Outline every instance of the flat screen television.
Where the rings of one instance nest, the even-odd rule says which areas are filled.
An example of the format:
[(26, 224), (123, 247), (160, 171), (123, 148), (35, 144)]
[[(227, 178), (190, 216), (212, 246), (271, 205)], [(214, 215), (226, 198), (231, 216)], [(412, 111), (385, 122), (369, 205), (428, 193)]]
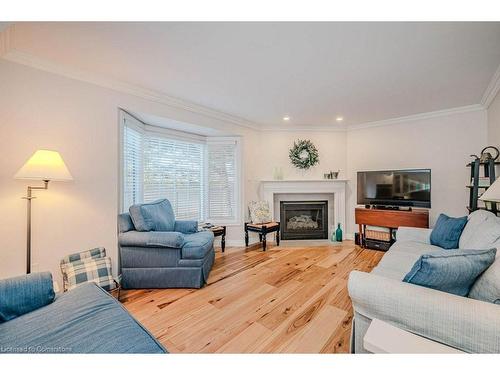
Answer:
[(431, 208), (431, 169), (409, 169), (407, 170), (367, 171), (361, 171), (357, 173), (357, 204), (364, 205), (391, 206), (402, 206)]

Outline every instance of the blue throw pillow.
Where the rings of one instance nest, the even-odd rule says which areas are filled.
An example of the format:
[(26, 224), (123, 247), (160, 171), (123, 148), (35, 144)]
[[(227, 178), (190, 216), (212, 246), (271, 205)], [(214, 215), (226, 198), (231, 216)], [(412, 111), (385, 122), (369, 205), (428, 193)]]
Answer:
[(5, 322), (49, 304), (54, 300), (55, 295), (53, 287), (52, 275), (47, 271), (42, 273), (35, 273), (7, 279), (0, 280), (0, 322)]
[(476, 279), (495, 261), (496, 249), (490, 249), (488, 250), (456, 250), (440, 251), (423, 255), (419, 258), (410, 271), (404, 278), (402, 282), (406, 282), (450, 293), (462, 296), (467, 296)]
[(464, 228), (467, 223), (467, 216), (462, 217), (458, 218), (453, 218), (448, 216), (444, 214), (440, 214), (437, 221), (435, 226), (431, 233), (430, 240), (431, 244), (437, 246), (441, 247), (445, 249), (457, 249), (459, 245), (459, 240), (462, 232)]
[(138, 204), (134, 205), (129, 208), (129, 212), (135, 228), (138, 231), (174, 231), (175, 221), (175, 216), (170, 202), (166, 199), (162, 199), (150, 203)]

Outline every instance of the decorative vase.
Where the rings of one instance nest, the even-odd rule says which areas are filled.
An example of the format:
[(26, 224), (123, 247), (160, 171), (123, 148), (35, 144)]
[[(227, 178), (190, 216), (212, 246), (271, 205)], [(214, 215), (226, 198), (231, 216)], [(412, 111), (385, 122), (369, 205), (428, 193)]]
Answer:
[(331, 240), (332, 242), (336, 242), (336, 233), (335, 228), (332, 224), (331, 231)]
[(342, 242), (343, 239), (341, 238), (343, 237), (342, 230), (339, 222), (338, 225), (338, 226), (335, 232), (335, 238), (337, 242)]

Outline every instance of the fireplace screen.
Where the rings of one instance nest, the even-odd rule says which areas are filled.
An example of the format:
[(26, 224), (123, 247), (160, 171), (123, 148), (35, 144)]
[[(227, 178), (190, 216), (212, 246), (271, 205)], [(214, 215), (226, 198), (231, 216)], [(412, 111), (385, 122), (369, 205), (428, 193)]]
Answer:
[(328, 239), (328, 201), (281, 201), (280, 206), (281, 236), (283, 240), (292, 239)]

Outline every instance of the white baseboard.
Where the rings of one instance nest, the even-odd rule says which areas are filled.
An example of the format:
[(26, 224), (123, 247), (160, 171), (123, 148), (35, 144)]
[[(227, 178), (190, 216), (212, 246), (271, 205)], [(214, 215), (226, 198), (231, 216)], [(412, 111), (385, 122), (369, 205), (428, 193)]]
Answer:
[[(244, 240), (226, 240), (226, 246), (229, 247), (243, 247), (246, 245), (245, 244)], [(354, 239), (354, 235), (352, 234), (346, 234), (345, 237), (346, 240), (352, 240)], [(220, 237), (216, 237), (215, 242), (216, 246), (220, 246)], [(250, 239), (250, 245), (256, 243), (254, 239)]]

